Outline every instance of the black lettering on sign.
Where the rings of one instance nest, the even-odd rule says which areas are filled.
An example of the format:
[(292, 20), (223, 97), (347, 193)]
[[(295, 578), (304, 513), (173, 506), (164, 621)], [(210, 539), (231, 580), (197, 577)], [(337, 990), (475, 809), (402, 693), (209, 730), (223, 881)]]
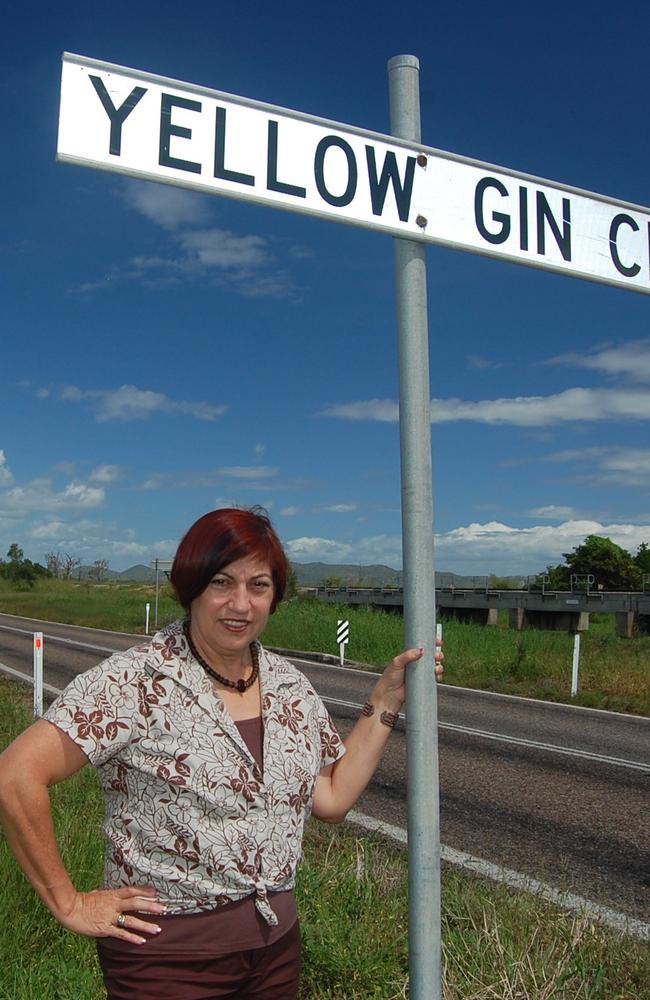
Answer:
[(399, 219), (403, 222), (407, 222), (409, 216), (416, 158), (408, 156), (404, 181), (401, 180), (395, 154), (392, 150), (387, 152), (383, 164), (380, 178), (378, 178), (375, 151), (374, 147), (366, 145), (366, 154), (373, 215), (381, 216), (384, 206), (389, 183), (392, 183)]
[(269, 120), (268, 125), (267, 177), (267, 189), (303, 198), (306, 198), (306, 189), (303, 187), (284, 182), (278, 180), (277, 174), (278, 152), (278, 122), (273, 120)]
[(519, 189), (520, 233), (520, 249), (528, 251), (528, 208), (527, 189), (521, 185)]
[(549, 204), (544, 194), (538, 190), (537, 195), (537, 252), (545, 256), (545, 222), (548, 222), (554, 237), (565, 261), (571, 261), (571, 235), (570, 202), (568, 198), (562, 198), (562, 224), (563, 228), (561, 233), (557, 222), (553, 215)]
[[(623, 225), (627, 225), (635, 232), (639, 231), (639, 226), (633, 218), (625, 213), (621, 213), (614, 217), (610, 226), (609, 237), (610, 253), (614, 264), (618, 271), (625, 276), (630, 277), (634, 277), (640, 272), (641, 268), (637, 263), (627, 266), (622, 263), (618, 251), (617, 241), (619, 228)], [(649, 243), (650, 241), (650, 223), (649, 225)]]
[(228, 169), (225, 165), (226, 115), (226, 109), (221, 107), (216, 107), (215, 140), (214, 173), (215, 178), (224, 179), (238, 183), (254, 186), (255, 182), (255, 176)]
[(110, 120), (109, 154), (119, 156), (121, 153), (121, 131), (124, 121), (139, 102), (146, 92), (146, 88), (135, 87), (130, 94), (119, 108), (115, 107), (107, 91), (103, 81), (100, 77), (90, 75), (89, 77), (100, 100)]
[(197, 112), (201, 112), (201, 103), (168, 94), (162, 92), (161, 99), (160, 133), (159, 152), (159, 164), (184, 170), (195, 173), (201, 173), (201, 164), (170, 156), (170, 142), (171, 136), (175, 136), (190, 139), (192, 134), (191, 129), (173, 124), (171, 120), (172, 108), (178, 107)]
[[(331, 135), (323, 138), (318, 144), (314, 160), (314, 171), (317, 188), (322, 198), (331, 205), (341, 207), (348, 205), (353, 199), (357, 188), (358, 172), (354, 151), (346, 141), (338, 136)], [(345, 154), (347, 161), (348, 179), (345, 191), (340, 195), (333, 195), (327, 187), (324, 175), (324, 162), (327, 151), (333, 147), (341, 149)]]
[(500, 212), (492, 212), (492, 220), (500, 225), (499, 232), (492, 232), (488, 230), (485, 224), (483, 206), (483, 199), (485, 191), (489, 188), (496, 189), (502, 197), (508, 196), (508, 191), (504, 184), (496, 178), (486, 177), (480, 180), (476, 187), (474, 204), (476, 225), (482, 237), (492, 244), (499, 244), (505, 242), (510, 235), (511, 223), (510, 216)]

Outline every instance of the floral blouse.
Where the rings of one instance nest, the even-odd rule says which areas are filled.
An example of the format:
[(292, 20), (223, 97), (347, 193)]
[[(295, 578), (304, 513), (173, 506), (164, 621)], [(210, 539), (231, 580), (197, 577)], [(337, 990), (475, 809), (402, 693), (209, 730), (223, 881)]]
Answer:
[(107, 801), (104, 828), (106, 839), (104, 886), (145, 885), (154, 887), (171, 913), (195, 913), (255, 894), (256, 906), (269, 924), (277, 922), (266, 893), (292, 889), (300, 856), (304, 823), (310, 812), (315, 782), (321, 769), (341, 758), (345, 749), (323, 703), (306, 678), (289, 661), (259, 647), (263, 726), (263, 773), (259, 769), (224, 704), (214, 692), (209, 677), (191, 655), (179, 620), (132, 649), (117, 653), (90, 670), (77, 676), (43, 715), (79, 745), (98, 772)]

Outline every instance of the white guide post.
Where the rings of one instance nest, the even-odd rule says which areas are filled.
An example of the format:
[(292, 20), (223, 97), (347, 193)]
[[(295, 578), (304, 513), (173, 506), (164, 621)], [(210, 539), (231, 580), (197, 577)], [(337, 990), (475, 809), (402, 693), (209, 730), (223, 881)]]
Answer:
[(579, 672), (580, 650), (580, 634), (576, 633), (574, 637), (574, 642), (572, 668), (572, 679), (571, 696), (574, 697), (578, 693), (579, 687)]
[(33, 639), (33, 713), (36, 718), (42, 717), (43, 712), (43, 632), (35, 632)]

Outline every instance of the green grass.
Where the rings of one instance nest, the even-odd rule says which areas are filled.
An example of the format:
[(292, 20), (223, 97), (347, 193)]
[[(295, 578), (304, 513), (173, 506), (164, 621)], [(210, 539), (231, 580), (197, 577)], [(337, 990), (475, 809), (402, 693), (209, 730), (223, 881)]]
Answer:
[[(573, 637), (567, 633), (535, 630), (514, 631), (507, 628), (507, 617), (502, 614), (496, 628), (452, 621), (444, 623), (446, 661), (445, 683), (468, 687), (650, 716), (650, 636), (624, 640), (615, 634), (613, 616), (592, 615), (591, 628), (581, 639), (580, 691), (575, 699), (570, 696)], [(401, 616), (375, 610), (356, 609), (345, 605), (329, 605), (307, 598), (281, 603), (262, 637), (267, 646), (338, 654), (335, 636), (337, 619), (345, 618), (350, 621), (350, 640), (345, 657), (378, 670), (404, 646), (404, 628)], [(145, 604), (150, 602), (152, 625), (155, 587), (141, 584), (92, 584), (48, 580), (25, 592), (13, 591), (5, 581), (0, 581), (0, 610), (14, 614), (129, 632), (144, 632)], [(160, 591), (159, 621), (161, 625), (178, 618), (181, 612), (166, 584)]]
[[(443, 926), (444, 1000), (650, 1000), (650, 957), (646, 945), (601, 929), (584, 918), (556, 910), (524, 894), (518, 894), (453, 869), (443, 869)], [(297, 891), (303, 938), (304, 967), (301, 1000), (395, 1000), (408, 997), (407, 910), (407, 866), (405, 852), (377, 838), (362, 836), (344, 827), (335, 829), (313, 822), (308, 829)], [(65, 932), (49, 915), (20, 873), (4, 841), (0, 836), (0, 997), (4, 1000), (98, 1000), (105, 996), (93, 941)], [(89, 767), (52, 791), (55, 821), (63, 856), (79, 888), (88, 889), (100, 883), (102, 839), (99, 830), (103, 811), (101, 790), (93, 772)], [(31, 721), (26, 690), (0, 679), (0, 750)]]

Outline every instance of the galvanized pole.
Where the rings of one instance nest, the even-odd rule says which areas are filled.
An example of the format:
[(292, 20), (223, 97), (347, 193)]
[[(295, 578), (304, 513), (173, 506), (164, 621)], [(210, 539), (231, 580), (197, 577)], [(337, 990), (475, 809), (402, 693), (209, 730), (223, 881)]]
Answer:
[[(437, 695), (434, 670), (436, 629), (433, 548), (433, 516), (426, 268), (426, 246), (416, 241), (395, 238), (400, 381), (400, 434), (405, 637), (407, 647), (423, 646), (426, 654), (407, 670), (407, 769), (409, 880), (409, 963), (411, 1000), (441, 1000), (440, 857), (437, 710)], [(412, 55), (393, 57), (388, 64), (392, 135), (420, 143), (419, 60)], [(417, 169), (426, 169), (426, 160), (419, 161)]]

